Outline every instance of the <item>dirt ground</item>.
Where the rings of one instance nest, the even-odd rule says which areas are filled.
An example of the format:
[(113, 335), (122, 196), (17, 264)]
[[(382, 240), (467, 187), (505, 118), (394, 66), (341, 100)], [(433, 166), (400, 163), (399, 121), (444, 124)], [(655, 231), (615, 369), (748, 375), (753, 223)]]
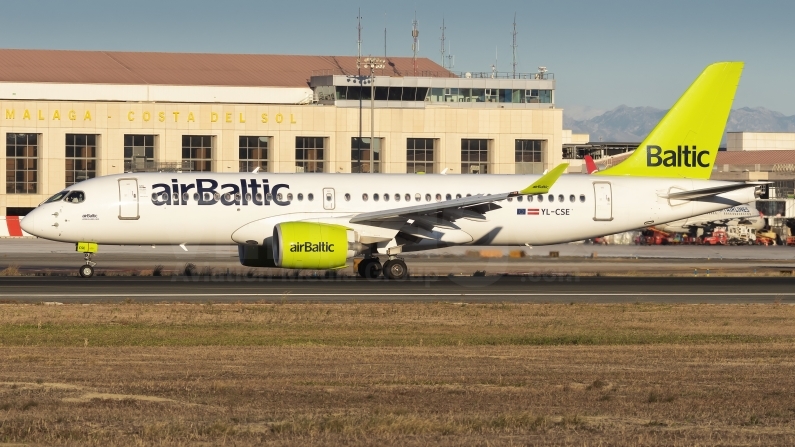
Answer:
[(107, 305), (0, 305), (0, 443), (54, 445), (463, 445), (795, 445), (795, 305), (548, 305), (538, 304), (460, 305), (448, 303), (367, 304), (148, 305), (131, 303)]

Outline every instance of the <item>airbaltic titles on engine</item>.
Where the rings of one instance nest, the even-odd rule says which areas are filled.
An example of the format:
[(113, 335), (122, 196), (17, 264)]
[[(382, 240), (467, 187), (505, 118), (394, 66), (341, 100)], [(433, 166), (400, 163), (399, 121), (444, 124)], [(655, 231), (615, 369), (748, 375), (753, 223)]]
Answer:
[[(357, 272), (364, 277), (406, 278), (409, 270), (399, 254), (455, 245), (544, 245), (580, 240), (683, 219), (754, 201), (758, 183), (708, 181), (742, 70), (742, 62), (722, 62), (708, 66), (647, 137), (638, 150), (621, 163), (592, 175), (564, 174), (568, 164), (560, 164), (543, 175), (278, 174), (272, 173), (127, 173), (90, 179), (70, 186), (33, 210), (20, 224), (26, 232), (43, 238), (74, 243), (86, 260), (79, 270), (81, 276), (92, 277), (95, 263), (91, 260), (99, 245), (237, 245), (241, 265), (301, 269), (337, 269), (345, 267), (351, 258), (361, 256)], [(379, 256), (388, 258), (382, 266)]]
[(290, 248), (290, 252), (295, 253), (333, 253), (335, 244), (326, 242), (312, 243), (311, 241), (307, 241), (302, 243), (291, 243)]

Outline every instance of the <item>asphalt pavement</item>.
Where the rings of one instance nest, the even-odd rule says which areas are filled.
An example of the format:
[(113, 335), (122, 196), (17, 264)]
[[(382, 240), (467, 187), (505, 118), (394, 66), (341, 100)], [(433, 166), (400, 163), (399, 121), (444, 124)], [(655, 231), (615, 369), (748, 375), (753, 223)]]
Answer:
[(412, 277), (405, 281), (369, 280), (345, 276), (333, 278), (291, 277), (184, 277), (97, 277), (86, 279), (75, 277), (0, 277), (0, 301), (38, 303), (47, 302), (78, 303), (135, 301), (140, 302), (196, 302), (200, 303), (267, 302), (271, 303), (292, 302), (456, 302), (619, 303), (649, 302), (660, 303), (765, 303), (795, 304), (795, 278), (789, 277), (645, 277), (579, 277), (550, 275), (530, 277), (505, 276), (461, 277), (452, 276)]

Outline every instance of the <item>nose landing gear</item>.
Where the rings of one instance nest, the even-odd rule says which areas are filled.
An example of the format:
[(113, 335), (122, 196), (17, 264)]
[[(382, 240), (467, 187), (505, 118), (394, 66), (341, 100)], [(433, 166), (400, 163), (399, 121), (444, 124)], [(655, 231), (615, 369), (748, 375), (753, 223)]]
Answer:
[(98, 247), (96, 243), (80, 242), (76, 244), (76, 251), (79, 252), (84, 253), (84, 258), (85, 264), (79, 268), (78, 272), (81, 277), (86, 278), (91, 278), (94, 274), (94, 266), (97, 264), (91, 260), (92, 255), (96, 253)]

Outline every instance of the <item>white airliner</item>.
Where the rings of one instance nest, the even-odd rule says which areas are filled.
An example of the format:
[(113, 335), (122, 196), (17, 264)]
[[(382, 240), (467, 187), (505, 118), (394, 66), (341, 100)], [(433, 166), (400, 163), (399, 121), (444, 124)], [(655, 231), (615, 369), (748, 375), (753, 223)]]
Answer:
[[(92, 256), (102, 244), (238, 245), (241, 264), (248, 266), (317, 269), (341, 269), (352, 256), (364, 256), (357, 272), (364, 277), (404, 278), (409, 272), (399, 253), (456, 245), (541, 245), (574, 241), (682, 219), (753, 201), (757, 184), (708, 181), (742, 70), (741, 62), (723, 62), (708, 66), (633, 154), (625, 162), (593, 175), (561, 175), (568, 165), (562, 164), (544, 175), (279, 174), (269, 173), (128, 173), (95, 178), (72, 185), (40, 205), (21, 222), (24, 230), (41, 238), (76, 243), (77, 251), (85, 253), (85, 264), (78, 269), (82, 277), (93, 276)], [(382, 269), (378, 254), (387, 257)]]

